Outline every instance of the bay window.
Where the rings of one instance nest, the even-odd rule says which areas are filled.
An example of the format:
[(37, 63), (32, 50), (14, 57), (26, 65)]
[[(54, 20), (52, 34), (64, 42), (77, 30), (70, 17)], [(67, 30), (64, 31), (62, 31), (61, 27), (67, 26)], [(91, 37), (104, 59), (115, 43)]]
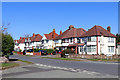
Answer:
[(108, 52), (114, 52), (114, 46), (108, 46)]
[(87, 46), (87, 52), (96, 52), (96, 46), (92, 45), (93, 46)]

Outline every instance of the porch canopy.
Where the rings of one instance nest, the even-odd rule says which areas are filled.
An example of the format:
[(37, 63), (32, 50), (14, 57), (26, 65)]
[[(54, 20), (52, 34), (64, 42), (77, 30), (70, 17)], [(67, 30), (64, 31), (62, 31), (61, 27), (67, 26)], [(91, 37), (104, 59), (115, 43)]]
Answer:
[(68, 47), (72, 47), (77, 46), (75, 47), (81, 46), (85, 45), (83, 44), (85, 43), (76, 43), (68, 45)]

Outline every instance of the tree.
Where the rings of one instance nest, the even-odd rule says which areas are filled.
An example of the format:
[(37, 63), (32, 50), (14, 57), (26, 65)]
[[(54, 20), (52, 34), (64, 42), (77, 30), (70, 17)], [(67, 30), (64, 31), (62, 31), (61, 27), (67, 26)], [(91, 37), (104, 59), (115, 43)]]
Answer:
[(2, 33), (2, 56), (4, 56), (8, 58), (9, 58), (9, 56), (13, 50), (14, 48), (14, 41), (10, 34), (6, 33)]
[(116, 40), (117, 43), (120, 42), (120, 34), (116, 34), (117, 37)]
[(1, 55), (7, 57), (5, 58), (9, 58), (9, 56), (13, 50), (14, 48), (14, 41), (11, 35), (7, 33), (6, 29), (7, 31), (7, 27), (10, 23), (8, 25), (7, 24), (5, 28), (5, 25), (2, 25), (2, 30), (0, 30), (1, 34), (0, 32), (2, 40), (2, 45), (1, 43), (2, 47), (2, 51)]

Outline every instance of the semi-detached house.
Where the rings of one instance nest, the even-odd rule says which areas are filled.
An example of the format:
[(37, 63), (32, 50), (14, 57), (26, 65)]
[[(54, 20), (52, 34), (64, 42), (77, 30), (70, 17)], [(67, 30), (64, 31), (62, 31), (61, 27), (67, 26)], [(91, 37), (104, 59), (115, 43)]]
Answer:
[(70, 25), (69, 28), (57, 37), (54, 39), (55, 43), (55, 48), (60, 50), (64, 50), (68, 48), (69, 48), (75, 51), (77, 55), (78, 53), (79, 55), (78, 45), (84, 45), (84, 42), (83, 44), (81, 37), (80, 39), (81, 35), (82, 35), (87, 31), (82, 28), (74, 28), (74, 26), (72, 25)]
[(99, 54), (112, 55), (116, 54), (116, 36), (111, 33), (110, 32), (110, 26), (108, 26), (107, 30), (100, 26), (95, 25), (95, 26), (87, 31), (81, 28), (75, 29), (77, 28), (73, 28), (75, 27), (71, 25), (70, 27), (69, 25), (69, 29), (68, 29), (60, 35), (59, 36), (55, 38), (56, 49), (60, 49), (63, 50), (68, 48), (74, 50), (76, 54), (88, 54), (92, 55), (93, 54)]

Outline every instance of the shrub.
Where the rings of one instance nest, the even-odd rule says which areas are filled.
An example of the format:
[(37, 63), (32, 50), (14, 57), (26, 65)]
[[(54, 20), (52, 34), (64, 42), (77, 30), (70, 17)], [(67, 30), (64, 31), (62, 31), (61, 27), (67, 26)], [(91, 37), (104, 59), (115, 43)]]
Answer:
[(65, 49), (67, 50), (63, 50), (62, 54), (61, 52), (61, 57), (64, 57), (65, 59), (65, 54), (75, 54), (75, 52), (74, 51), (70, 49)]
[(21, 48), (20, 50), (19, 48), (19, 52), (22, 52)]
[(47, 53), (51, 53), (56, 50), (52, 49), (33, 49), (34, 52), (39, 52), (37, 51), (42, 50), (47, 51)]
[(33, 49), (34, 52), (38, 52), (40, 49)]

